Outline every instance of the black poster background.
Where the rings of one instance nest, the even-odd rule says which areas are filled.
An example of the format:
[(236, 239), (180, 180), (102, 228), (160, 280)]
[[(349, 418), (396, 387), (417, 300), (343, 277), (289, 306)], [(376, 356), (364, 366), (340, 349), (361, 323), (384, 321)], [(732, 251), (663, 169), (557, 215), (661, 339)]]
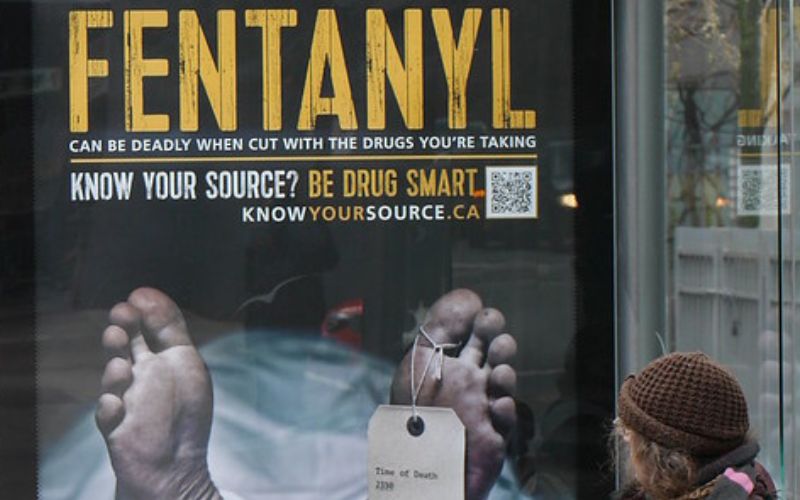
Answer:
[[(506, 221), (490, 223), (410, 223), (314, 224), (246, 227), (238, 222), (238, 203), (155, 203), (136, 202), (75, 205), (68, 203), (68, 131), (66, 87), (56, 92), (19, 92), (1, 97), (2, 230), (0, 388), (2, 491), (10, 498), (35, 498), (37, 461), (34, 325), (35, 296), (62, 295), (73, 309), (106, 308), (123, 298), (134, 287), (145, 283), (168, 291), (182, 306), (215, 318), (227, 317), (247, 298), (293, 275), (310, 275), (278, 307), (249, 313), (248, 324), (299, 324), (317, 319), (331, 300), (320, 292), (320, 274), (334, 269), (365, 297), (364, 331), (396, 332), (407, 328), (406, 309), (420, 300), (428, 303), (453, 285), (449, 248), (452, 239), (486, 237), (514, 248), (526, 248), (545, 236), (543, 229)], [(574, 5), (554, 0), (511, 3), (514, 19), (536, 19), (535, 25), (512, 25), (512, 58), (538, 61), (533, 71), (516, 62), (512, 85), (516, 108), (536, 108), (540, 169), (548, 169), (547, 144), (571, 139), (574, 191), (581, 203), (569, 223), (575, 238), (564, 251), (574, 252), (576, 329), (573, 366), (579, 401), (602, 403), (610, 418), (613, 398), (613, 302), (611, 116), (611, 27), (609, 6), (599, 3)], [(29, 86), (35, 91), (34, 69), (61, 68), (66, 79), (66, 11), (92, 5), (2, 3), (2, 70), (30, 74)], [(121, 30), (119, 21), (98, 46), (107, 45), (111, 76), (94, 90), (101, 94), (92, 101), (92, 129), (98, 137), (122, 135)], [(576, 452), (565, 453), (578, 472), (579, 498), (589, 498), (610, 488), (610, 478), (599, 471), (597, 442), (603, 443), (603, 428), (594, 424), (581, 426)], [(363, 5), (342, 4), (338, 9), (358, 117), (365, 122), (361, 56), (363, 49)], [(311, 30), (295, 28), (285, 38), (286, 103), (298, 103)], [(488, 38), (484, 32), (471, 81), (470, 115), (489, 121), (490, 84), (488, 64)], [(148, 107), (170, 113), (176, 122), (177, 79), (174, 56), (168, 55), (173, 66), (169, 78), (148, 82)], [(426, 131), (434, 127), (446, 104), (441, 75), (426, 79)], [(240, 96), (260, 96), (260, 66), (240, 62)], [(260, 107), (256, 101), (240, 105), (240, 135), (258, 132)], [(209, 40), (214, 40), (214, 17), (191, 1), (169, 4), (171, 26), (180, 7), (197, 9)], [(388, 359), (398, 359), (400, 348), (365, 335), (365, 350)], [(247, 36), (240, 17), (246, 5), (236, 5), (241, 55), (255, 49), (256, 36)], [(175, 53), (178, 38), (173, 34), (145, 50), (163, 54)], [(216, 134), (207, 104), (201, 104), (201, 133)], [(312, 25), (314, 8), (300, 9), (299, 27)], [(297, 111), (289, 104), (285, 110), (286, 132), (291, 132)], [(425, 23), (426, 57), (434, 53), (430, 24)], [(321, 120), (316, 133), (322, 135), (337, 128), (333, 120)], [(398, 130), (398, 115), (389, 101), (389, 130)], [(116, 1), (108, 6), (116, 12), (142, 6)], [(349, 239), (354, 245), (342, 252), (332, 240)], [(449, 2), (455, 19), (466, 3)], [(34, 197), (34, 155), (38, 166), (37, 190)], [(425, 69), (435, 68), (436, 58), (430, 56)], [(169, 242), (163, 245), (142, 245), (143, 241)], [(436, 3), (413, 5), (427, 10)]]

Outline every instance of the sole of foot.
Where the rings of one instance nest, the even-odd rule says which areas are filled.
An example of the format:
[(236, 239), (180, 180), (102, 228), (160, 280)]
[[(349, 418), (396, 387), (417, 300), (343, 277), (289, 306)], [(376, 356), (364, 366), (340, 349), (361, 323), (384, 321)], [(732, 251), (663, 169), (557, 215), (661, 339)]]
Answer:
[(96, 423), (105, 440), (117, 481), (117, 499), (159, 499), (209, 499), (218, 497), (207, 470), (207, 448), (211, 425), (213, 402), (212, 387), (206, 366), (192, 342), (180, 309), (167, 295), (153, 288), (139, 288), (131, 293), (126, 301), (113, 306), (109, 315), (109, 324), (102, 334), (102, 343), (108, 357), (101, 382), (102, 392), (96, 409)]
[[(482, 500), (487, 496), (500, 473), (505, 457), (507, 443), (516, 422), (516, 410), (513, 398), (516, 388), (516, 373), (511, 365), (517, 351), (516, 340), (505, 332), (505, 318), (497, 309), (484, 308), (479, 297), (471, 290), (459, 289), (444, 295), (428, 311), (423, 327), (433, 341), (440, 344), (457, 344), (461, 346), (444, 356), (441, 381), (427, 375), (418, 393), (417, 404), (421, 406), (451, 407), (465, 426), (467, 435), (466, 478), (467, 500)], [(391, 400), (393, 404), (411, 404), (411, 360), (414, 350), (409, 350), (396, 371), (392, 386)], [(418, 385), (433, 349), (429, 342), (419, 338), (414, 361), (415, 380)]]

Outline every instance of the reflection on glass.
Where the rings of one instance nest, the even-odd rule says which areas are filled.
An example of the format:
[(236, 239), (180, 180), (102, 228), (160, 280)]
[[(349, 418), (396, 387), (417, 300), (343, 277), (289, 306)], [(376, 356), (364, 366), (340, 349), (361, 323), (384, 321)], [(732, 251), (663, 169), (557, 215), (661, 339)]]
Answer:
[(797, 425), (792, 396), (798, 374), (796, 349), (796, 289), (797, 244), (795, 168), (794, 105), (797, 9), (786, 2), (764, 2), (757, 0), (691, 2), (669, 0), (666, 8), (667, 44), (667, 182), (668, 246), (670, 254), (668, 300), (670, 326), (665, 348), (672, 350), (704, 350), (728, 366), (741, 382), (748, 401), (752, 428), (762, 447), (760, 459), (772, 473), (785, 497), (798, 491), (796, 463), (800, 445), (794, 436)]

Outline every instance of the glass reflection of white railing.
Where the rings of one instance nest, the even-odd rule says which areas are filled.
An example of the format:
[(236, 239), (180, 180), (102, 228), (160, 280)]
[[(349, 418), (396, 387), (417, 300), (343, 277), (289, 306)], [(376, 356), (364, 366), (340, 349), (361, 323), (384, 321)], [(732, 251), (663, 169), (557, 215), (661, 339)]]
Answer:
[[(678, 227), (675, 232), (673, 271), (673, 348), (680, 351), (703, 350), (727, 365), (741, 382), (748, 400), (752, 428), (762, 447), (760, 459), (779, 481), (781, 466), (781, 449), (784, 449), (783, 465), (785, 471), (794, 471), (800, 444), (794, 440), (800, 427), (800, 416), (794, 407), (800, 384), (800, 353), (795, 347), (800, 337), (800, 285), (796, 278), (800, 269), (800, 255), (783, 257), (783, 266), (779, 266), (778, 233), (774, 230), (737, 228), (700, 228)], [(800, 248), (800, 242), (784, 241), (784, 255)], [(783, 341), (779, 343), (778, 324), (782, 319)], [(779, 273), (782, 273), (783, 294), (779, 294)]]

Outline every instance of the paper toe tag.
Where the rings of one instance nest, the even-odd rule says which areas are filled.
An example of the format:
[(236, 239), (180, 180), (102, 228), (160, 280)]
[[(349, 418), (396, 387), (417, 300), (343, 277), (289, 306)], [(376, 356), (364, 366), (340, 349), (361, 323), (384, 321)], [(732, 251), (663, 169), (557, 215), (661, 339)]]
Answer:
[(368, 468), (369, 500), (395, 499), (434, 500), (463, 500), (465, 496), (465, 429), (455, 412), (448, 408), (417, 407), (417, 412), (423, 423), (423, 427), (411, 425), (413, 431), (420, 435), (414, 436), (409, 429), (409, 420), (412, 416), (411, 406), (380, 405), (370, 420), (368, 431), (369, 453)]

